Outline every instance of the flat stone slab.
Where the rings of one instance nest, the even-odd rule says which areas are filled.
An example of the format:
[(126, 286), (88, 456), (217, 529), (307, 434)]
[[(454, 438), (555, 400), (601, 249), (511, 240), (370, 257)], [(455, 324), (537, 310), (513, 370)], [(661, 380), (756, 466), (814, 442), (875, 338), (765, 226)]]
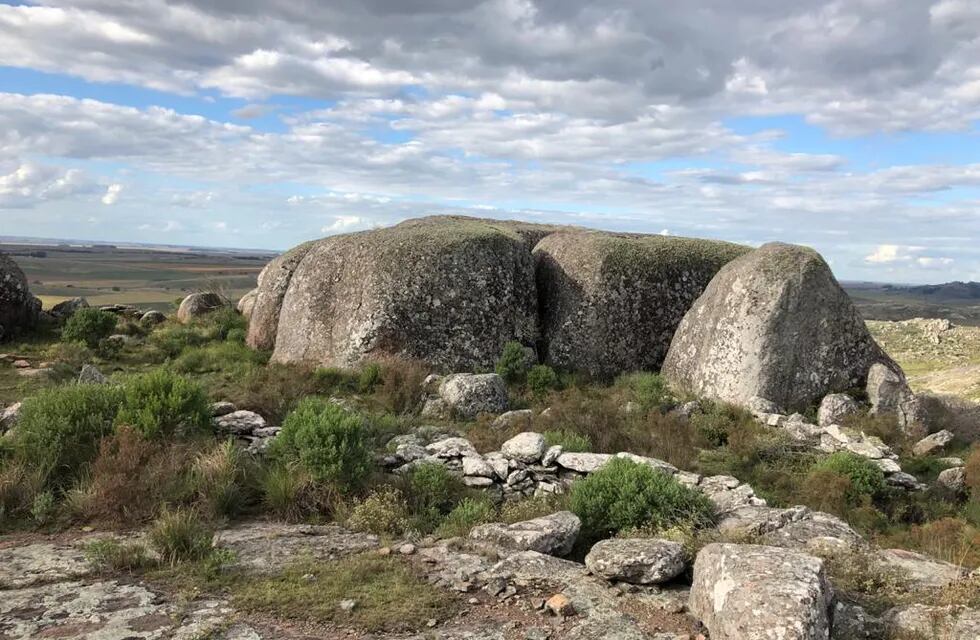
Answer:
[(94, 571), (80, 547), (64, 544), (41, 542), (19, 546), (12, 546), (0, 549), (0, 589), (16, 589), (44, 583), (69, 580), (89, 575)]
[(234, 552), (238, 563), (248, 569), (261, 572), (273, 572), (304, 558), (319, 560), (334, 559), (370, 550), (379, 547), (379, 539), (374, 535), (352, 532), (335, 525), (295, 525), (276, 523), (250, 523), (221, 531), (217, 534), (215, 544)]

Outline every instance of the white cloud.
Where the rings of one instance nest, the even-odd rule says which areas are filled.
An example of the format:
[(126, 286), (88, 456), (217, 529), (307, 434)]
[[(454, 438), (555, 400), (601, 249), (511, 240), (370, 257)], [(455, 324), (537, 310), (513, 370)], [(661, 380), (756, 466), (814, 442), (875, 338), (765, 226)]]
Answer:
[(104, 194), (101, 199), (102, 204), (107, 205), (112, 205), (116, 204), (123, 189), (123, 185), (119, 184), (112, 184), (107, 187), (105, 194)]
[(332, 234), (349, 230), (358, 227), (364, 226), (367, 221), (359, 216), (337, 216), (332, 223), (322, 227), (320, 231), (325, 234)]

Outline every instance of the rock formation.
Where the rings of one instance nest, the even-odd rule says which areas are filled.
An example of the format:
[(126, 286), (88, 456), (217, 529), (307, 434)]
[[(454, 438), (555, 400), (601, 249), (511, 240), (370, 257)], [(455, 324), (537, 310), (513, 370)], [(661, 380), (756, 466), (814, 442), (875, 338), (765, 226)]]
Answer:
[(877, 363), (899, 370), (872, 338), (857, 311), (823, 259), (813, 249), (772, 242), (725, 265), (683, 319), (674, 337), (662, 371), (673, 384), (699, 395), (743, 405), (756, 395), (791, 410), (802, 410), (828, 393), (865, 385), (870, 367)]
[(184, 298), (178, 310), (177, 315), (178, 321), (184, 324), (188, 323), (197, 318), (212, 312), (227, 305), (225, 301), (219, 294), (211, 292), (203, 292), (191, 294)]
[(675, 330), (686, 312), (722, 266), (749, 250), (738, 245), (696, 239), (586, 231), (564, 231), (547, 236), (535, 248), (544, 360), (558, 369), (584, 371), (594, 376), (608, 378), (627, 371), (658, 369), (662, 363)]
[(0, 341), (7, 340), (22, 330), (33, 328), (38, 322), (41, 309), (41, 302), (29, 292), (27, 279), (20, 267), (6, 254), (0, 253)]

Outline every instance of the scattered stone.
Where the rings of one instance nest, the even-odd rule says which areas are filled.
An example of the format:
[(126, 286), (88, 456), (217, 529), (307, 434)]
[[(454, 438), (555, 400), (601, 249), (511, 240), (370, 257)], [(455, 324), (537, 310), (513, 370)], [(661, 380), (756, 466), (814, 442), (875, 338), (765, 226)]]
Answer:
[(15, 360), (12, 364), (13, 367), (17, 369), (28, 369), (31, 367), (31, 363), (29, 361), (22, 359), (18, 359), (20, 360)]
[(756, 395), (791, 410), (801, 410), (829, 393), (843, 391), (865, 382), (871, 365), (880, 362), (899, 370), (872, 338), (864, 321), (819, 254), (812, 249), (773, 242), (725, 264), (685, 316), (673, 338), (662, 371), (666, 378), (680, 389), (705, 397), (744, 405)]
[(531, 427), (533, 419), (533, 411), (526, 409), (521, 410), (516, 410), (508, 411), (498, 416), (493, 422), (491, 426), (496, 429), (505, 430), (519, 426), (526, 429)]
[(340, 600), (339, 607), (343, 612), (351, 612), (356, 608), (357, 604), (356, 600), (350, 599)]
[(217, 430), (237, 435), (250, 435), (256, 430), (264, 428), (267, 426), (265, 419), (260, 415), (254, 412), (245, 410), (237, 410), (230, 413), (219, 416), (213, 419), (213, 424)]
[(532, 464), (540, 461), (546, 450), (546, 443), (543, 435), (535, 432), (525, 432), (515, 436), (502, 444), (501, 449), (501, 453), (505, 456), (527, 464)]
[(22, 404), (21, 402), (18, 402), (0, 410), (0, 433), (5, 433), (14, 427), (19, 420)]
[(860, 410), (858, 403), (846, 394), (840, 393), (826, 395), (821, 402), (818, 412), (818, 422), (819, 426), (823, 427), (835, 424), (840, 424), (844, 418), (856, 413)]
[(636, 538), (638, 539), (610, 539), (601, 541), (594, 545), (585, 559), (585, 564), (592, 573), (608, 580), (645, 585), (667, 582), (681, 574), (685, 568), (685, 552), (682, 544), (665, 540)]
[(81, 370), (77, 380), (79, 384), (108, 384), (109, 380), (101, 372), (96, 366), (89, 364), (84, 364)]
[(201, 317), (226, 306), (226, 302), (218, 293), (209, 292), (189, 294), (181, 303), (177, 313), (177, 320), (184, 325), (196, 318)]
[(913, 447), (913, 455), (920, 456), (934, 455), (942, 451), (955, 437), (953, 433), (944, 429), (928, 436), (917, 442)]
[(700, 551), (696, 559), (689, 605), (692, 614), (706, 626), (713, 640), (753, 640), (757, 638), (778, 638), (782, 640), (814, 640), (828, 637), (830, 629), (829, 609), (834, 598), (821, 560), (812, 556), (783, 548), (754, 545), (710, 544)]
[(401, 555), (411, 555), (415, 554), (416, 550), (416, 546), (410, 543), (406, 543), (399, 546), (398, 551)]
[(166, 321), (166, 315), (159, 311), (151, 310), (144, 313), (140, 318), (140, 325), (144, 327), (152, 327), (161, 324)]
[(219, 401), (211, 404), (209, 408), (210, 414), (213, 417), (219, 417), (228, 415), (236, 411), (237, 407), (233, 403), (225, 401)]
[(515, 551), (531, 551), (558, 556), (564, 556), (571, 552), (581, 527), (581, 521), (574, 513), (563, 511), (546, 516), (512, 524), (492, 523), (475, 527), (470, 533), (469, 539), (491, 543), (505, 549)]
[(500, 414), (508, 409), (508, 399), (506, 386), (502, 378), (496, 374), (454, 374), (444, 379), (439, 388), (439, 395), (449, 408), (461, 417), (467, 419), (471, 419), (482, 413)]
[(940, 472), (937, 479), (937, 484), (954, 493), (963, 493), (965, 490), (965, 473), (963, 467), (953, 467)]

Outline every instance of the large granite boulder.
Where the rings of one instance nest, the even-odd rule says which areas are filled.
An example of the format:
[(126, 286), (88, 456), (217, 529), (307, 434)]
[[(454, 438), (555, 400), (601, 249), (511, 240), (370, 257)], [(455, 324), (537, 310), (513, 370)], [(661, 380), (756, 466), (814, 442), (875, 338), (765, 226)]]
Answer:
[(533, 225), (454, 217), (430, 217), (405, 222), (393, 227), (331, 237), (299, 247), (274, 261), (261, 272), (247, 340), (254, 347), (273, 348), (273, 361), (349, 366), (368, 358), (391, 356), (422, 360), (436, 367), (456, 371), (491, 368), (509, 340), (534, 346), (537, 333), (534, 266), (529, 247), (545, 232)]
[(723, 266), (679, 325), (662, 370), (671, 382), (682, 389), (718, 400), (744, 405), (755, 396), (765, 398), (788, 410), (803, 410), (827, 395), (865, 384), (871, 367), (878, 362), (898, 371), (898, 367), (874, 341), (859, 314), (820, 255), (809, 248), (772, 242)]
[(749, 249), (723, 242), (649, 235), (618, 234), (578, 230), (557, 232), (544, 238), (534, 249), (537, 266), (537, 284), (541, 303), (542, 355), (546, 362), (561, 369), (583, 371), (595, 376), (610, 377), (626, 371), (658, 369), (663, 361), (675, 330), (686, 312), (722, 266)]
[(226, 302), (219, 294), (212, 292), (201, 292), (191, 294), (184, 298), (178, 309), (177, 315), (177, 319), (181, 324), (186, 324), (196, 319), (213, 312), (225, 306)]
[(469, 536), (471, 540), (489, 543), (509, 551), (535, 551), (540, 553), (558, 556), (568, 555), (573, 548), (581, 527), (581, 521), (574, 513), (562, 511), (550, 515), (512, 524), (493, 523), (478, 526), (471, 530)]
[(686, 565), (686, 555), (683, 545), (676, 542), (652, 538), (616, 539), (601, 540), (593, 546), (585, 558), (585, 564), (593, 574), (609, 580), (637, 584), (660, 584), (671, 580), (684, 572)]
[(28, 330), (34, 328), (38, 322), (41, 310), (41, 302), (29, 292), (27, 279), (23, 272), (13, 259), (6, 254), (0, 253), (0, 341), (12, 338), (22, 330)]
[(822, 640), (828, 638), (830, 629), (829, 609), (833, 601), (832, 590), (824, 572), (823, 561), (815, 557), (788, 549), (755, 545), (711, 544), (701, 550), (696, 559), (689, 603), (690, 612), (708, 628), (712, 640), (755, 640), (769, 638), (783, 640)]

